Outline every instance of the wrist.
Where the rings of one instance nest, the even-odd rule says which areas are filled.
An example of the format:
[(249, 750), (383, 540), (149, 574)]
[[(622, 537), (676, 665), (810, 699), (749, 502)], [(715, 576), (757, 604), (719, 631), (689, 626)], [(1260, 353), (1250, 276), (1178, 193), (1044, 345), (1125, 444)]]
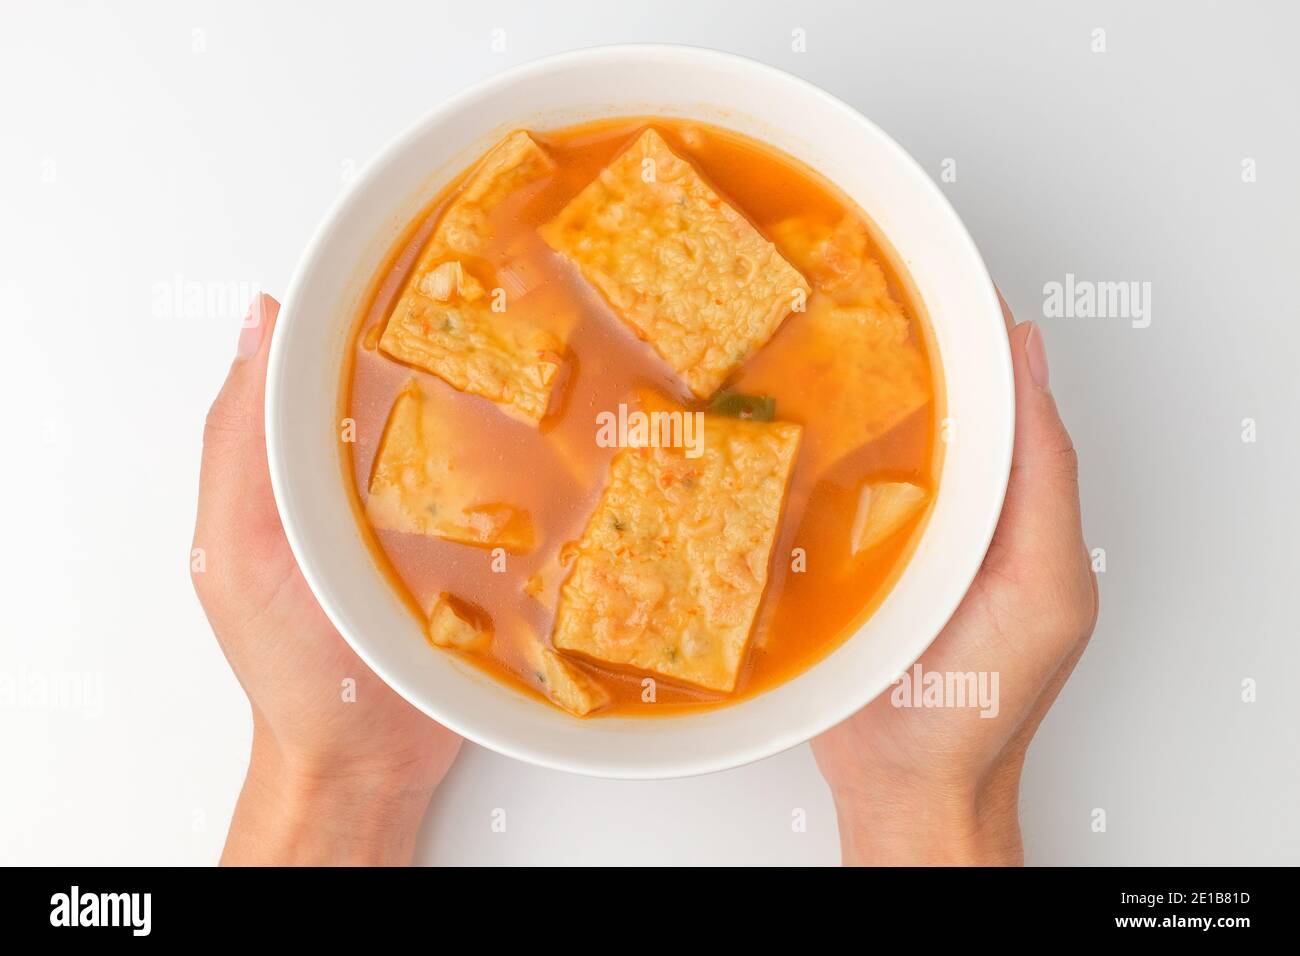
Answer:
[(224, 865), (406, 865), (412, 858), (417, 833), (432, 794), (432, 788), (413, 787), (400, 773), (301, 759), (286, 751), (267, 733), (255, 732), (249, 766), (222, 857)]
[(890, 788), (844, 786), (832, 788), (839, 824), (844, 865), (916, 866), (999, 866), (1024, 864), (1018, 814), (1018, 774), (1014, 780), (997, 782), (983, 787), (922, 783)]

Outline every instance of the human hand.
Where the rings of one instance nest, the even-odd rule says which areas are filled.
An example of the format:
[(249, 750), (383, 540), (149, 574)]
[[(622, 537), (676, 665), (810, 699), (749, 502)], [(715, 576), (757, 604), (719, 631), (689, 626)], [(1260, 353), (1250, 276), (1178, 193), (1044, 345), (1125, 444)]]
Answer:
[(1096, 583), (1082, 533), (1075, 452), (1048, 388), (1047, 362), (1040, 329), (1032, 321), (1016, 326), (1003, 301), (1014, 366), (1016, 398), (1015, 448), (1004, 508), (984, 563), (954, 616), (919, 661), (925, 673), (998, 673), (998, 712), (992, 719), (980, 716), (979, 708), (923, 708), (894, 706), (890, 689), (848, 720), (812, 741), (814, 753), (836, 801), (845, 864), (1012, 864), (1024, 862), (1017, 815), (1020, 773), (1030, 740), (1084, 650), (1095, 623), (1098, 606)]
[(403, 863), (410, 861), (417, 829), (434, 790), (456, 755), (461, 740), (407, 703), (370, 671), (345, 642), (318, 605), (297, 566), (285, 536), (271, 488), (263, 427), (263, 398), (269, 346), (279, 304), (268, 295), (257, 296), (239, 340), (237, 357), (206, 421), (192, 567), (195, 588), (221, 647), (251, 703), (254, 731), (249, 768), (221, 861), (228, 864)]

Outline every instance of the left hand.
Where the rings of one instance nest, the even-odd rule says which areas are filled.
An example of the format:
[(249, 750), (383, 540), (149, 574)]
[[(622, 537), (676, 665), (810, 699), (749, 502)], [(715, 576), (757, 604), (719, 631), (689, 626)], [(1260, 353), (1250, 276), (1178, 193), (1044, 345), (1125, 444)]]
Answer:
[(270, 483), (263, 428), (264, 387), (271, 332), (280, 307), (273, 298), (259, 294), (241, 333), (236, 359), (206, 421), (192, 565), (194, 586), (220, 644), (251, 704), (254, 732), (249, 770), (231, 826), (222, 862), (233, 864), (354, 863), (407, 863), (412, 855), (416, 831), (432, 795), (457, 753), (461, 739), (421, 713), (384, 684), (352, 651), (322, 611), (297, 566), (282, 528)]

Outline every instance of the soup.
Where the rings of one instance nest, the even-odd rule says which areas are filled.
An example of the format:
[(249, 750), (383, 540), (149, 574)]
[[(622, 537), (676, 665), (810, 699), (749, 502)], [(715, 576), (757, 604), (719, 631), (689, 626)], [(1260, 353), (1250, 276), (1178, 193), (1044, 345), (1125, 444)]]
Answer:
[(811, 666), (854, 632), (889, 591), (921, 530), (940, 477), (942, 389), (920, 303), (865, 214), (813, 171), (762, 143), (706, 124), (631, 117), (556, 130), (512, 132), (441, 193), (397, 243), (357, 321), (341, 388), (342, 449), (358, 520), (376, 560), (419, 621), (429, 642), (577, 716), (661, 715), (727, 704), (778, 685)]

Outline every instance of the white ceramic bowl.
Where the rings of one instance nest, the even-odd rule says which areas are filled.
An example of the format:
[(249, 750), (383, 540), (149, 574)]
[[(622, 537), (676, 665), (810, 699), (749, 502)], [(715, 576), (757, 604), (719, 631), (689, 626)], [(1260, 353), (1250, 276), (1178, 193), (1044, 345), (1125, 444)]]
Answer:
[[(635, 45), (589, 49), (542, 59), (495, 76), (446, 101), (383, 149), (330, 212), (305, 251), (284, 302), (274, 335), (266, 393), (266, 436), (271, 476), (283, 524), (299, 565), (328, 616), (363, 660), (409, 702), (464, 737), (504, 754), (552, 768), (610, 777), (663, 779), (731, 768), (796, 746), (848, 717), (887, 688), (926, 648), (953, 612), (982, 561), (1001, 508), (1013, 445), (1013, 374), (999, 304), (982, 260), (958, 217), (930, 178), (894, 141), (853, 109), (813, 85), (763, 64), (723, 53), (679, 46)], [(812, 669), (777, 688), (732, 706), (676, 718), (579, 720), (497, 682), (427, 644), (418, 625), (378, 571), (354, 523), (336, 441), (336, 402), (348, 333), (367, 287), (396, 237), (445, 183), (513, 127), (551, 128), (618, 114), (696, 118), (764, 140), (821, 172), (856, 201), (885, 233), (910, 273), (929, 313), (942, 365), (955, 438), (947, 447), (935, 508), (911, 561), (882, 605), (856, 634)]]

